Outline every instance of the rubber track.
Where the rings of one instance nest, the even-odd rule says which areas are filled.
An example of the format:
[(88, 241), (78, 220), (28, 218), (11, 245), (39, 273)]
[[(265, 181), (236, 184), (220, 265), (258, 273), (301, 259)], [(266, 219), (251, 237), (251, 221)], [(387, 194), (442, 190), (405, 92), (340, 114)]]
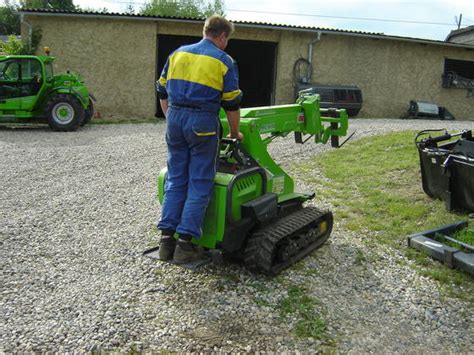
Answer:
[[(328, 211), (323, 211), (313, 207), (306, 207), (291, 214), (255, 232), (249, 239), (244, 255), (244, 261), (246, 266), (250, 271), (270, 275), (275, 275), (285, 268), (291, 265), (322, 245), (329, 236), (332, 230), (332, 214)], [(311, 244), (297, 254), (293, 256), (289, 260), (282, 263), (273, 265), (274, 256), (278, 243), (288, 236), (293, 236), (299, 231), (307, 229), (308, 225), (316, 222), (326, 215), (330, 215), (328, 219), (329, 224), (328, 229), (324, 235), (317, 239), (316, 243)]]

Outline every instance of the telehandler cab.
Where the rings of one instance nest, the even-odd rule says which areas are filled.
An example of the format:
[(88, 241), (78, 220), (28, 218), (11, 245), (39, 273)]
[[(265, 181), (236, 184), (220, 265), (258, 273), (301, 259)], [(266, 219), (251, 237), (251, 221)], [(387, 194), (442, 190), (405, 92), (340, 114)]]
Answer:
[[(333, 147), (339, 147), (339, 137), (347, 135), (348, 117), (345, 109), (320, 109), (318, 95), (301, 92), (296, 104), (242, 109), (240, 130), (244, 135), (244, 141), (225, 138), (221, 140), (219, 168), (215, 179), (214, 190), (205, 215), (202, 237), (194, 242), (209, 252), (208, 255), (230, 256), (242, 260), (247, 268), (253, 272), (274, 275), (307, 255), (323, 244), (329, 237), (333, 227), (333, 214), (329, 211), (324, 211), (314, 207), (304, 207), (303, 204), (316, 195), (294, 192), (294, 180), (272, 159), (266, 148), (276, 137), (283, 137), (294, 131), (296, 143), (304, 143), (313, 136), (315, 143), (325, 143), (330, 139)], [(158, 201), (163, 202), (166, 169), (162, 169), (158, 178)], [(224, 138), (229, 131), (227, 120), (223, 111), (220, 116)], [(158, 247), (143, 252), (146, 256), (157, 258)], [(211, 258), (187, 266), (192, 269), (207, 262)]]
[(73, 131), (89, 122), (93, 115), (94, 110), (92, 101), (95, 99), (86, 87), (78, 74), (69, 73), (55, 75), (53, 71), (53, 62), (55, 58), (48, 55), (40, 56), (14, 55), (0, 56), (0, 123), (43, 123), (47, 122), (51, 129), (58, 131)]

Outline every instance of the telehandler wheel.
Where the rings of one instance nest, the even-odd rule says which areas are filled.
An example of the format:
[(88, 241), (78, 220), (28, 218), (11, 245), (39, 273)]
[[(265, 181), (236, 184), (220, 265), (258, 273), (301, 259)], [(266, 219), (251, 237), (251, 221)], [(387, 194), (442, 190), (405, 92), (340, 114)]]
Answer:
[(92, 100), (90, 100), (90, 102), (89, 107), (85, 110), (84, 114), (84, 118), (80, 124), (81, 127), (89, 123), (93, 116), (94, 112), (94, 108)]
[(84, 111), (79, 101), (74, 96), (65, 94), (57, 94), (49, 98), (47, 102), (45, 111), (48, 119), (48, 124), (50, 128), (56, 131), (75, 131), (84, 119)]

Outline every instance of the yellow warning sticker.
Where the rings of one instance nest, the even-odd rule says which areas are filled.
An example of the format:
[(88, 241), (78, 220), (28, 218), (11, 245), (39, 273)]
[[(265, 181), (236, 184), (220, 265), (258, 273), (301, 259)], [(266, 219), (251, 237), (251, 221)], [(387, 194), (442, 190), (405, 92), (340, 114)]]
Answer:
[(325, 233), (326, 232), (328, 228), (327, 223), (327, 221), (324, 221), (320, 223), (320, 229), (321, 233)]

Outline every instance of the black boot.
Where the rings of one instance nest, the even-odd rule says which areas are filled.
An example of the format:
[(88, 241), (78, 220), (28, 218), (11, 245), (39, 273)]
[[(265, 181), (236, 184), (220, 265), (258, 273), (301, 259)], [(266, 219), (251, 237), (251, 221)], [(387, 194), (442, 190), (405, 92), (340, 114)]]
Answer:
[(180, 238), (177, 243), (174, 253), (173, 260), (176, 264), (183, 264), (193, 262), (201, 259), (201, 254), (197, 246), (193, 244), (190, 240), (184, 240)]
[(162, 235), (160, 240), (159, 253), (159, 260), (163, 261), (167, 261), (173, 258), (174, 253), (175, 251), (176, 243), (176, 239), (171, 235)]

